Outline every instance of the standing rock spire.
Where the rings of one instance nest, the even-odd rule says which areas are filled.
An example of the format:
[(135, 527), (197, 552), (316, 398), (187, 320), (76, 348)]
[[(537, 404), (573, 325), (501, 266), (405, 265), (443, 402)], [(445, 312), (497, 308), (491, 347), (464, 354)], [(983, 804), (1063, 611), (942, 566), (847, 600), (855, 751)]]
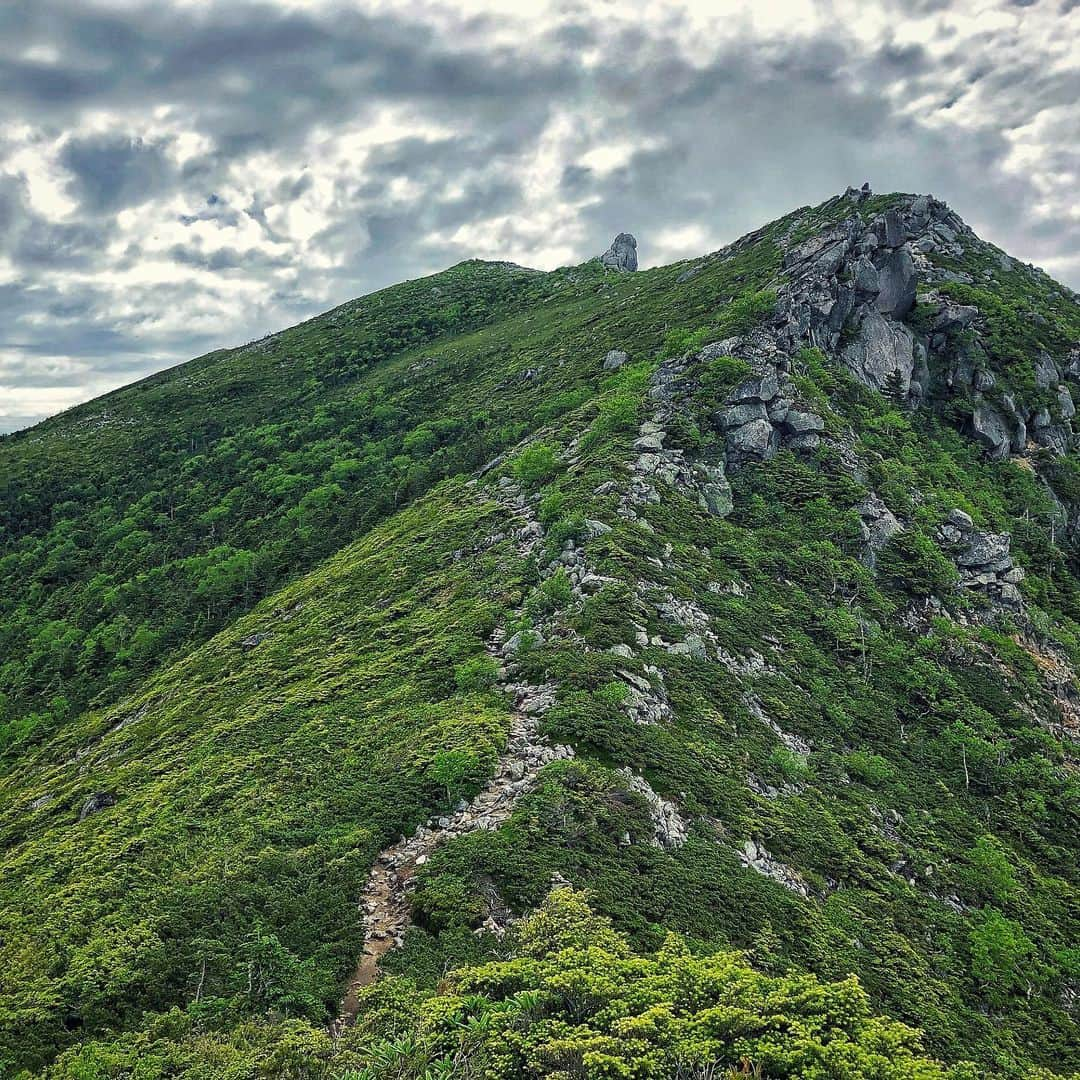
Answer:
[(631, 234), (623, 232), (618, 234), (607, 251), (601, 256), (600, 261), (605, 268), (621, 272), (636, 271), (638, 265), (637, 256), (637, 242), (635, 237)]

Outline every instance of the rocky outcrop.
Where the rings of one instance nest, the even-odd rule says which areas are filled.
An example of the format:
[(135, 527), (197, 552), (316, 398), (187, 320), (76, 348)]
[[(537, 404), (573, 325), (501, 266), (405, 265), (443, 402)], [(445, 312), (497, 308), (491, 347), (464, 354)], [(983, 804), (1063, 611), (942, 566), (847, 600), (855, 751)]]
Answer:
[(707, 361), (724, 356), (736, 356), (751, 363), (752, 374), (731, 390), (711, 416), (712, 424), (724, 435), (726, 467), (736, 469), (749, 461), (770, 459), (782, 445), (795, 450), (809, 451), (818, 448), (825, 428), (824, 420), (799, 400), (799, 394), (789, 375), (790, 361), (778, 354), (770, 341), (757, 334), (742, 339), (734, 338), (708, 345), (692, 359), (696, 362)]
[(621, 368), (628, 362), (629, 358), (627, 353), (619, 350), (610, 350), (605, 356), (602, 365), (603, 371), (615, 371)]
[(649, 816), (653, 831), (650, 841), (656, 846), (669, 850), (676, 850), (684, 844), (689, 833), (689, 826), (674, 803), (659, 796), (644, 777), (635, 774), (628, 769), (623, 768), (618, 771), (625, 781), (628, 788), (643, 798), (648, 806)]
[(877, 493), (871, 492), (857, 505), (856, 509), (859, 515), (863, 539), (866, 545), (863, 561), (871, 567), (875, 566), (877, 553), (892, 537), (902, 530), (903, 526)]
[(619, 272), (629, 272), (636, 271), (638, 266), (636, 238), (632, 234), (623, 232), (617, 235), (609, 248), (599, 259), (605, 268)]
[(880, 392), (901, 394), (905, 401), (910, 394), (916, 361), (914, 336), (907, 326), (888, 317), (875, 307), (865, 304), (852, 315), (849, 324), (853, 331), (853, 339), (840, 350), (840, 358), (847, 368), (865, 385)]
[(1018, 587), (1024, 576), (1022, 568), (1014, 566), (1011, 554), (1011, 537), (1007, 534), (992, 534), (977, 529), (969, 515), (958, 509), (952, 509), (938, 530), (938, 537), (944, 548), (951, 556), (960, 574), (960, 587), (982, 593), (1006, 608), (1017, 610), (1023, 608), (1023, 597)]
[(740, 860), (744, 866), (772, 879), (783, 886), (805, 898), (809, 898), (811, 891), (809, 886), (798, 871), (782, 862), (769, 853), (764, 846), (752, 839), (747, 839), (739, 853)]
[(668, 431), (678, 412), (676, 385), (687, 369), (687, 358), (665, 360), (653, 375), (648, 397), (653, 409), (651, 419), (642, 422), (634, 447), (637, 455), (631, 465), (632, 481), (623, 493), (619, 509), (620, 516), (632, 520), (638, 519), (637, 508), (660, 502), (657, 482), (681, 488), (694, 497), (701, 508), (714, 516), (723, 517), (732, 511), (732, 492), (722, 462), (693, 460), (680, 448), (664, 446), (669, 438)]
[(80, 822), (86, 819), (90, 815), (115, 805), (117, 800), (114, 794), (107, 792), (99, 792), (90, 796), (83, 804), (80, 811), (79, 818)]

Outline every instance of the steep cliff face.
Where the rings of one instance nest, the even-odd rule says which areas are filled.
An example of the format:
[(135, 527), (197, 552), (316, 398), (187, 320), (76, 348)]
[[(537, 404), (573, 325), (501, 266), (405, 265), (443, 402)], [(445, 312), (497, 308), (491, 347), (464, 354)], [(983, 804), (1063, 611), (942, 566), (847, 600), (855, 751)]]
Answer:
[[(1080, 484), (1071, 407), (1080, 327), (1076, 297), (982, 242), (938, 200), (857, 190), (801, 210), (694, 262), (627, 274), (633, 248), (549, 275), (477, 263), (358, 302), (256, 346), (199, 362), (0, 444), (12, 483), (3, 503), (5, 753), (0, 774), (0, 1070), (54, 1066), (57, 1078), (175, 1072), (259, 1068), (325, 1078), (380, 1061), (379, 1037), (419, 1039), (450, 1006), (434, 993), (447, 969), (514, 954), (553, 883), (578, 887), (638, 950), (657, 950), (671, 929), (706, 949), (740, 948), (770, 974), (858, 975), (875, 1007), (925, 1029), (929, 1048), (967, 1077), (1077, 1065), (1075, 942), (1080, 586), (1075, 540)], [(578, 1042), (528, 1066), (540, 1075), (587, 1068)], [(418, 1057), (390, 1057), (382, 1075), (422, 1075)], [(548, 1017), (540, 1004), (514, 1016), (518, 1035)], [(740, 1069), (738, 1034), (715, 1036)], [(650, 1012), (632, 1030), (666, 1031)], [(531, 968), (527, 950), (499, 978)], [(219, 398), (231, 427), (213, 425)]]

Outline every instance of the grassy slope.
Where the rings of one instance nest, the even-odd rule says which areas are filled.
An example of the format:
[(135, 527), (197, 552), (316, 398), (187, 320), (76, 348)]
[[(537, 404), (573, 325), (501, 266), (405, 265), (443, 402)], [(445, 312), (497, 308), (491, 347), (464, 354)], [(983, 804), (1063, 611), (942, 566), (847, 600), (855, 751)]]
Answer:
[[(857, 483), (827, 450), (810, 466), (785, 455), (738, 478), (734, 516), (720, 523), (673, 490), (649, 515), (655, 534), (622, 522), (594, 488), (626, 467), (631, 431), (598, 438), (578, 468), (550, 483), (568, 530), (586, 513), (618, 526), (591, 544), (595, 561), (630, 588), (650, 579), (702, 604), (732, 653), (757, 649), (775, 669), (754, 687), (772, 716), (815, 746), (807, 762), (793, 761), (741, 704), (741, 685), (719, 666), (647, 650), (639, 658), (663, 666), (677, 717), (669, 728), (629, 725), (608, 694), (617, 662), (602, 653), (550, 646), (531, 657), (537, 677), (558, 677), (562, 707), (548, 715), (552, 736), (575, 743), (582, 760), (558, 765), (505, 829), (448, 844), (427, 870), (416, 898), (420, 929), (393, 964), (428, 979), (481, 947), (465, 926), (472, 897), (491, 877), (515, 907), (536, 904), (555, 870), (594, 889), (597, 903), (642, 945), (658, 944), (662, 927), (677, 927), (701, 942), (746, 946), (766, 969), (802, 964), (831, 977), (858, 971), (879, 1006), (927, 1027), (935, 1051), (1011, 1067), (1027, 1059), (1067, 1064), (1076, 1033), (1057, 1003), (1070, 974), (1068, 927), (1075, 922), (1075, 789), (1062, 747), (1031, 720), (1052, 710), (1028, 657), (1001, 632), (940, 625), (922, 641), (896, 625), (906, 597), (858, 563), (851, 508), (870, 486), (927, 532), (948, 508), (962, 504), (987, 527), (1012, 527), (1032, 598), (1075, 658), (1076, 578), (1025, 516), (1041, 497), (1030, 475), (1013, 465), (986, 465), (961, 437), (925, 417), (905, 418), (822, 364), (806, 364), (804, 392), (836, 407), (830, 426), (854, 422), (872, 474)], [(516, 604), (529, 575), (504, 545), (453, 560), (501, 525), (481, 491), (451, 480), (273, 598), (173, 665), (145, 676), (121, 705), (80, 715), (14, 758), (1, 788), (4, 1019), (10, 1061), (37, 1062), (64, 1043), (140, 1021), (141, 1013), (194, 999), (215, 1024), (272, 1011), (320, 1019), (357, 951), (360, 927), (352, 904), (377, 849), (435, 808), (443, 797), (426, 772), (436, 749), (463, 745), (489, 766), (506, 726), (505, 702), (456, 692), (453, 666), (478, 649), (502, 609)], [(465, 335), (390, 358), (351, 384), (318, 391), (344, 397), (377, 380), (412, 427), (433, 412), (467, 422), (480, 400), (504, 409), (506, 443), (548, 421), (557, 445), (591, 421), (604, 390), (598, 361), (609, 346), (651, 358), (667, 332), (709, 326), (732, 294), (763, 286), (776, 257), (766, 243), (735, 262), (712, 262), (682, 286), (677, 268), (602, 280), (584, 269), (546, 302)], [(643, 808), (625, 793), (610, 764), (634, 766), (697, 821), (690, 842), (673, 857), (643, 845), (619, 846), (623, 831), (644, 832)], [(1023, 930), (999, 1001), (973, 970), (973, 942), (992, 908)], [(805, 901), (738, 864), (736, 848), (751, 835), (798, 869), (826, 898)], [(626, 631), (625, 595), (612, 591), (609, 612), (565, 614), (599, 648)], [(985, 836), (996, 835), (1012, 884), (988, 887), (973, 851)], [(745, 785), (748, 771), (789, 790), (781, 799), (761, 799)], [(86, 797), (112, 793), (118, 803), (78, 821)], [(211, 621), (185, 628), (171, 655), (210, 633)], [(964, 781), (960, 747), (978, 757), (974, 783)], [(265, 987), (248, 988), (251, 965), (275, 973)], [(933, 897), (957, 891), (968, 907), (958, 914)], [(684, 437), (707, 455), (712, 437), (702, 428)], [(750, 585), (746, 597), (708, 590), (736, 581)], [(895, 831), (875, 826), (892, 809), (902, 816)], [(661, 570), (650, 563), (668, 541), (673, 555)], [(257, 630), (271, 635), (252, 650), (239, 644)], [(670, 640), (679, 628), (652, 624)]]

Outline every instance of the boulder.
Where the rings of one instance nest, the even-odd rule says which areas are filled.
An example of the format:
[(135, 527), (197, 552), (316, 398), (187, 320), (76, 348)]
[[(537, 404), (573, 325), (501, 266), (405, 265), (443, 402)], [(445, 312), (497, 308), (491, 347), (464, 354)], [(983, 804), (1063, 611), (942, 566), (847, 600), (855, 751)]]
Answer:
[(739, 427), (728, 433), (727, 444), (729, 450), (742, 455), (759, 457), (765, 459), (772, 457), (776, 451), (778, 443), (778, 437), (771, 423), (766, 419), (756, 419)]
[(932, 327), (935, 332), (946, 333), (966, 328), (972, 324), (978, 315), (978, 308), (970, 305), (960, 305), (945, 301), (942, 304), (934, 318)]
[(733, 403), (751, 401), (761, 401), (766, 402), (771, 400), (778, 394), (778, 384), (774, 372), (768, 372), (764, 374), (752, 376), (742, 382), (729, 394), (727, 401)]
[(90, 796), (84, 803), (80, 811), (79, 821), (83, 821), (90, 815), (112, 806), (116, 804), (116, 798), (113, 794), (106, 792), (99, 792)]
[(1037, 385), (1041, 388), (1056, 387), (1060, 381), (1060, 375), (1052, 358), (1045, 352), (1040, 352), (1035, 359), (1034, 372)]
[(629, 359), (628, 354), (622, 351), (616, 350), (611, 350), (605, 356), (602, 366), (604, 371), (613, 371), (617, 370), (627, 363)]
[(1064, 420), (1070, 420), (1076, 415), (1076, 408), (1070, 390), (1066, 385), (1063, 384), (1058, 387), (1057, 393), (1058, 409), (1061, 416)]
[(784, 418), (783, 427), (793, 435), (800, 435), (812, 432), (818, 433), (824, 430), (824, 422), (820, 416), (811, 412), (797, 409), (790, 409)]
[(637, 242), (635, 237), (628, 233), (619, 233), (615, 238), (607, 251), (601, 256), (600, 261), (605, 268), (620, 272), (629, 272), (636, 271), (638, 266), (637, 253)]
[(750, 400), (722, 408), (714, 414), (714, 420), (718, 427), (724, 430), (740, 427), (752, 421), (767, 419), (767, 412), (765, 404), (759, 400)]
[(862, 384), (880, 392), (892, 387), (895, 380), (894, 373), (899, 372), (900, 390), (905, 394), (909, 391), (914, 365), (913, 335), (905, 325), (886, 319), (884, 315), (869, 305), (863, 305), (856, 314), (857, 328), (855, 340), (841, 350), (841, 360)]
[(869, 559), (873, 563), (873, 554), (887, 543), (891, 537), (902, 530), (902, 525), (877, 493), (871, 492), (857, 505), (856, 509), (865, 528), (865, 538), (870, 550)]
[(966, 549), (957, 555), (956, 562), (959, 567), (997, 571), (1010, 569), (1012, 563), (1010, 552), (1011, 538), (1008, 533), (998, 534), (986, 533), (976, 530), (971, 533)]
[(979, 401), (972, 412), (971, 424), (973, 437), (986, 448), (992, 458), (999, 459), (1008, 456), (1011, 443), (1011, 434), (1009, 426), (1000, 412), (991, 404), (985, 401)]
[(916, 272), (910, 252), (906, 246), (893, 249), (879, 261), (877, 267), (880, 286), (876, 302), (878, 310), (895, 318), (901, 318), (909, 312), (915, 303), (916, 293)]
[(871, 296), (876, 296), (880, 288), (878, 271), (869, 257), (865, 255), (861, 255), (852, 266), (852, 278), (855, 289), (859, 292)]
[(726, 517), (733, 510), (733, 499), (731, 487), (722, 467), (700, 463), (695, 466), (694, 474), (699, 494), (699, 505), (713, 516)]
[(885, 247), (898, 248), (905, 242), (907, 235), (903, 220), (899, 211), (895, 209), (890, 209), (884, 214), (878, 231), (878, 235)]

